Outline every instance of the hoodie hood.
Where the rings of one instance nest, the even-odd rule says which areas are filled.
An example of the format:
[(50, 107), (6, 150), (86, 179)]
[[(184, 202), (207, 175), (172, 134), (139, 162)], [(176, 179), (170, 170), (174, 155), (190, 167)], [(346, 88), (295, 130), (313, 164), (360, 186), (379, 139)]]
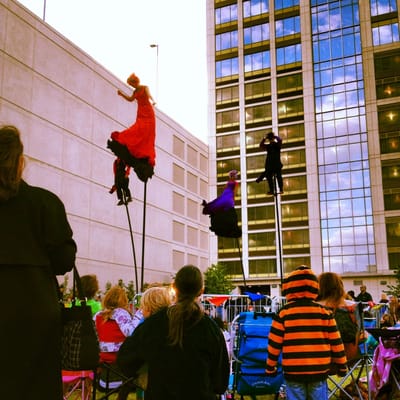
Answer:
[(310, 267), (304, 266), (300, 266), (287, 277), (283, 280), (282, 294), (286, 297), (287, 301), (291, 301), (299, 299), (305, 299), (316, 300), (318, 296), (319, 288), (318, 278), (317, 277)]

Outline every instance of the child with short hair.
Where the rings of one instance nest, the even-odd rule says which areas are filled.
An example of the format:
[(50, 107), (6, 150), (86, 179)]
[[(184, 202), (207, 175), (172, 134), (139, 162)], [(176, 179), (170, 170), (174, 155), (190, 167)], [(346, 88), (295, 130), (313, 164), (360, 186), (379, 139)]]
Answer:
[[(140, 301), (140, 311), (143, 317), (142, 321), (152, 315), (164, 308), (166, 308), (170, 306), (172, 302), (172, 298), (169, 290), (165, 287), (149, 287), (143, 294)], [(135, 380), (135, 384), (140, 388), (136, 392), (136, 399), (140, 400), (144, 398), (143, 390), (147, 389), (148, 371), (148, 367), (146, 363), (138, 372), (138, 376)], [(121, 398), (117, 400), (122, 400), (122, 396)]]
[(286, 383), (286, 392), (287, 400), (301, 399), (328, 400), (328, 393), (327, 378), (333, 369), (341, 376), (345, 376), (347, 369), (344, 347), (332, 313), (325, 307), (316, 302), (319, 286), (317, 277), (309, 267), (300, 266), (283, 281), (282, 293), (288, 301), (274, 317), (268, 339), (268, 354), (266, 362), (266, 375), (273, 375), (277, 373), (277, 365), (280, 354), (282, 353), (282, 366)]

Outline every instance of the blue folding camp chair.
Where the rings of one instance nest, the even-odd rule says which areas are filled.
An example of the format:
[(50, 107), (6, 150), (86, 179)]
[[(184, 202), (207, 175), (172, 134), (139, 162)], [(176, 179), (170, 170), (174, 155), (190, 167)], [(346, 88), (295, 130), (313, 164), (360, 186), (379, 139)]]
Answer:
[(279, 390), (283, 383), (283, 372), (280, 363), (278, 366), (278, 374), (273, 377), (266, 376), (265, 372), (266, 364), (268, 341), (268, 337), (272, 322), (273, 313), (241, 312), (234, 320), (231, 327), (233, 335), (232, 379), (230, 397), (234, 399), (235, 392), (242, 397), (248, 395), (251, 399), (256, 400), (258, 396), (270, 394), (275, 394), (278, 399)]

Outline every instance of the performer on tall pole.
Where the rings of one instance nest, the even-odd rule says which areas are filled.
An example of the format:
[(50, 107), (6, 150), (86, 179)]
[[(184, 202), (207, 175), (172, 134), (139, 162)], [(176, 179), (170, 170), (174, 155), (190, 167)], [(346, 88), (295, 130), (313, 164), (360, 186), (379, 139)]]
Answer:
[(111, 133), (111, 140), (109, 140), (107, 145), (113, 152), (118, 157), (122, 159), (134, 169), (139, 179), (145, 182), (153, 175), (155, 163), (155, 141), (156, 127), (154, 107), (155, 102), (151, 95), (148, 87), (140, 84), (140, 80), (135, 74), (131, 74), (127, 80), (128, 85), (134, 88), (132, 95), (128, 95), (120, 90), (117, 91), (118, 95), (130, 102), (137, 100), (137, 115), (134, 124), (127, 129), (119, 132), (115, 131)]
[[(142, 240), (141, 275), (141, 283), (140, 290), (143, 291), (144, 273), (144, 253), (147, 182), (150, 177), (154, 174), (155, 158), (155, 145), (156, 123), (154, 108), (155, 102), (151, 95), (148, 87), (140, 84), (140, 79), (133, 73), (128, 77), (127, 82), (134, 90), (132, 95), (128, 95), (118, 89), (117, 94), (130, 102), (137, 100), (137, 112), (136, 119), (133, 125), (122, 131), (115, 131), (111, 133), (111, 138), (107, 143), (107, 147), (117, 156), (117, 160), (121, 160), (125, 165), (133, 168), (138, 177), (144, 184), (143, 215)], [(129, 215), (128, 204), (132, 199), (126, 179), (124, 181), (125, 187), (121, 190), (122, 198), (118, 205), (124, 204), (126, 208), (131, 238), (135, 272), (136, 286), (136, 291), (139, 291), (138, 282), (136, 259), (133, 237), (133, 232)], [(118, 189), (117, 183), (115, 188)]]
[[(278, 136), (271, 132), (260, 141), (259, 147), (267, 152), (265, 163), (265, 170), (256, 180), (257, 183), (261, 182), (266, 177), (269, 186), (269, 190), (268, 194), (278, 194), (274, 189), (274, 184), (273, 179), (275, 174), (278, 183), (279, 189), (280, 194), (283, 194), (283, 189), (282, 168), (283, 166), (280, 157), (281, 150), (282, 144), (282, 139)], [(268, 140), (268, 143), (265, 142)]]
[(241, 250), (240, 247), (239, 239), (242, 235), (242, 230), (238, 225), (238, 219), (235, 207), (235, 197), (239, 183), (237, 182), (238, 176), (238, 170), (231, 170), (228, 174), (229, 179), (222, 193), (217, 198), (207, 203), (204, 199), (202, 203), (203, 209), (202, 213), (210, 216), (211, 223), (210, 230), (220, 237), (232, 238), (236, 239), (241, 266), (244, 286), (247, 286), (244, 270)]

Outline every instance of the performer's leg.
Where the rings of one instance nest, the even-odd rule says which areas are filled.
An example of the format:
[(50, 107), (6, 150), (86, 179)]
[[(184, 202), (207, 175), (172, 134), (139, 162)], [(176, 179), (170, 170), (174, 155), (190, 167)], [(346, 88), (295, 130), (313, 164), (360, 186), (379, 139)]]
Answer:
[(131, 202), (132, 201), (131, 194), (129, 187), (129, 178), (125, 178), (124, 181), (124, 188), (126, 196), (126, 200), (127, 202)]
[(267, 175), (265, 170), (264, 172), (260, 174), (256, 180), (257, 183), (261, 182), (266, 176)]
[(117, 197), (119, 201), (117, 204), (119, 206), (124, 204), (123, 199), (123, 195), (121, 187), (117, 186)]
[(269, 187), (269, 191), (268, 194), (274, 194), (274, 188), (273, 179), (274, 173), (272, 172), (267, 172), (266, 176), (268, 183)]

